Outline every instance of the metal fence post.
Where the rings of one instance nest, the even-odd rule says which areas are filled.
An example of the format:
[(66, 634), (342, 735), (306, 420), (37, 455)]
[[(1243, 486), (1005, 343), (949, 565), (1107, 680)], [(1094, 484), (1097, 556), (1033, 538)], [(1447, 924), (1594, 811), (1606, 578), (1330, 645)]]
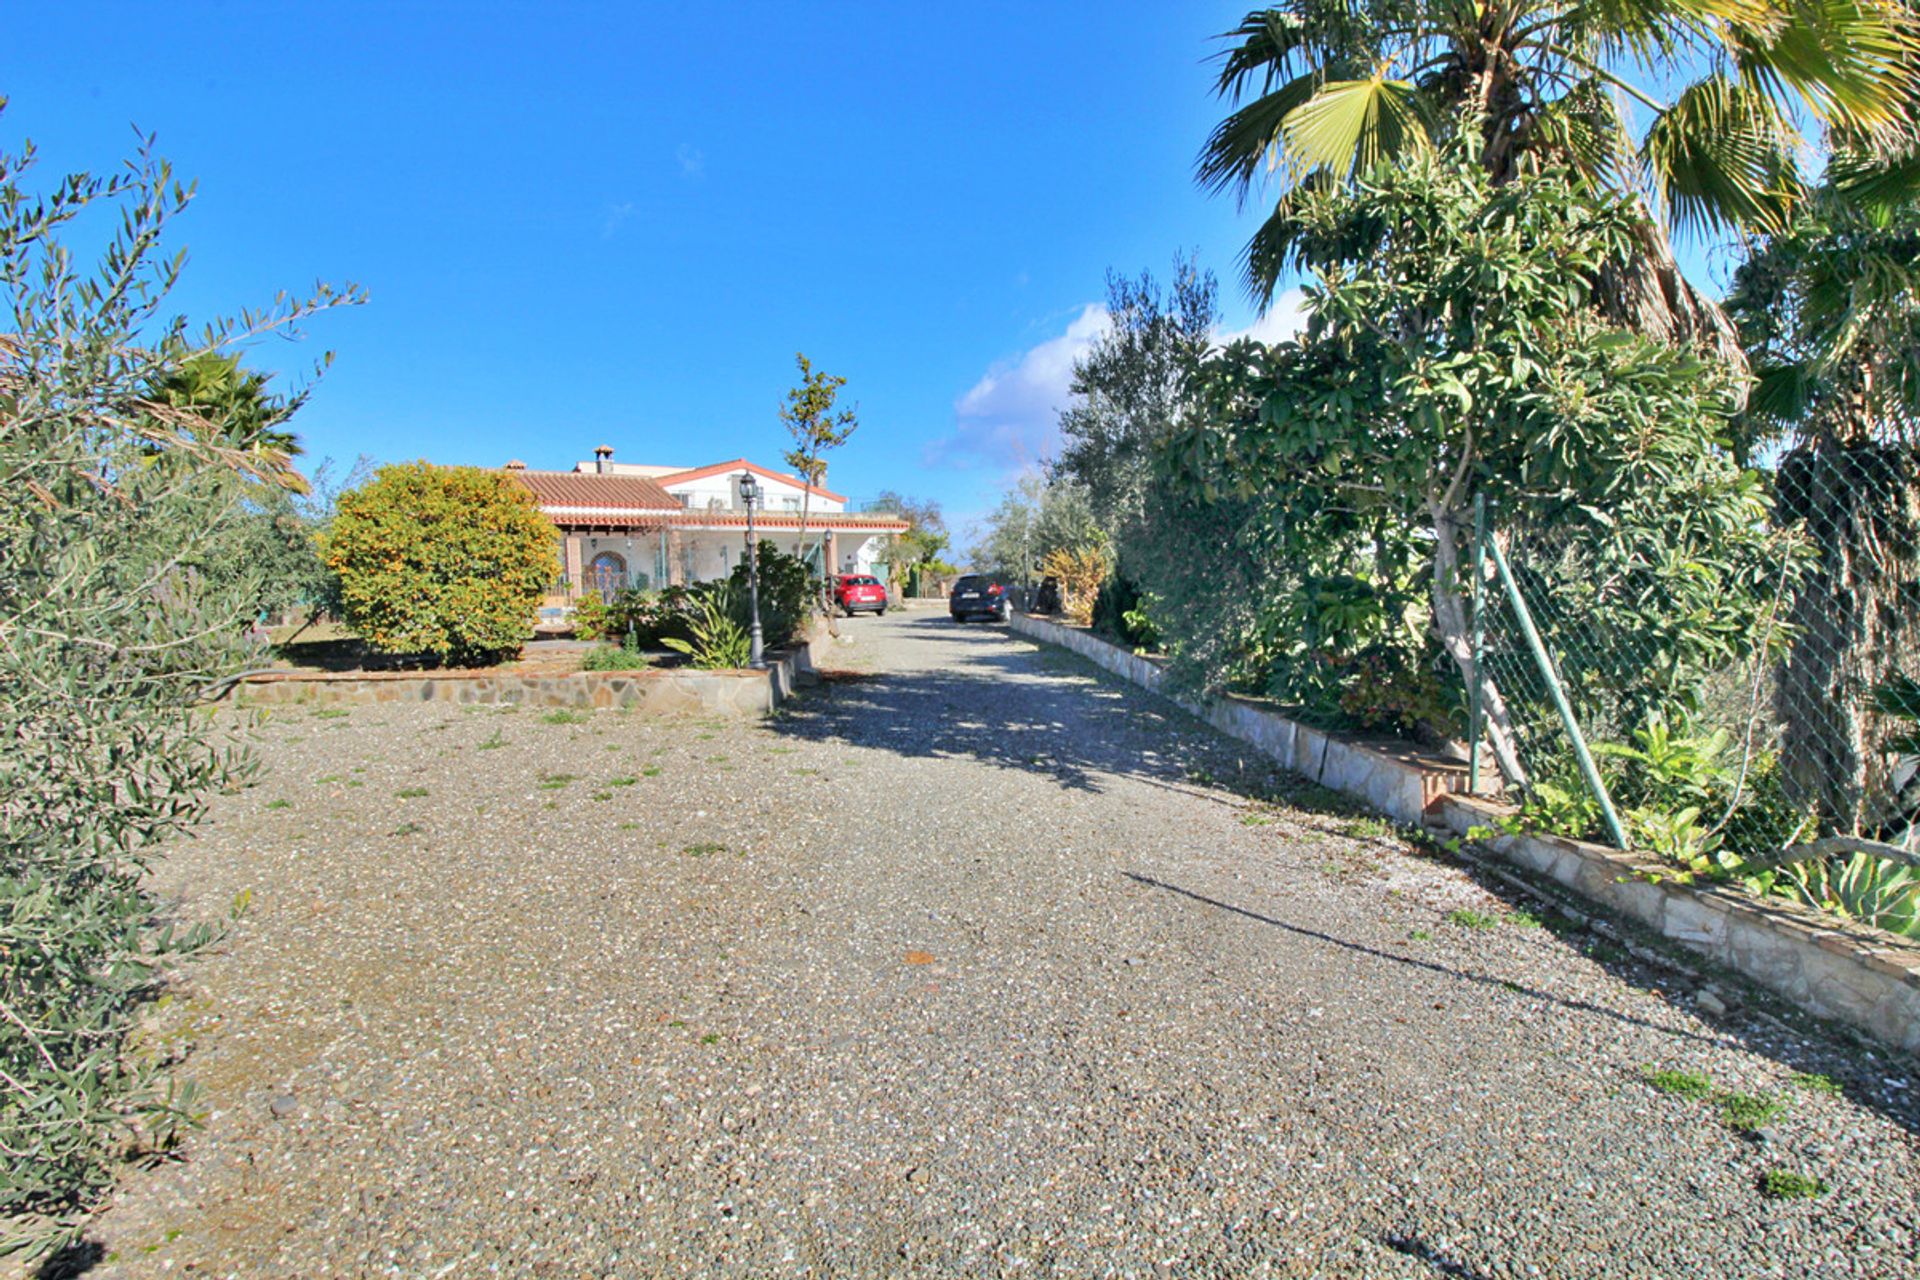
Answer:
[(1476, 493), (1474, 503), (1474, 538), (1471, 559), (1472, 584), (1471, 591), (1471, 648), (1468, 733), (1469, 763), (1468, 793), (1475, 796), (1480, 793), (1480, 762), (1483, 727), (1482, 683), (1482, 662), (1484, 647), (1483, 605), (1484, 551), (1487, 531), (1484, 493)]
[(1624, 850), (1629, 848), (1629, 841), (1592, 757), (1528, 608), (1498, 544), (1489, 540), (1487, 545), (1521, 629), (1558, 712), (1573, 749), (1583, 777), (1600, 806), (1605, 824), (1616, 846)]

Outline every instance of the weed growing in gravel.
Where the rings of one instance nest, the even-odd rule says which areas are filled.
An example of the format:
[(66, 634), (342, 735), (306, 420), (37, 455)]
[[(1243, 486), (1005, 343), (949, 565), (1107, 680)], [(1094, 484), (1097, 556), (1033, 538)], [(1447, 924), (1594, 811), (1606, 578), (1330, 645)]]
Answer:
[(803, 768), (793, 769), (794, 774), (801, 776), (816, 776), (820, 774), (821, 770), (813, 768)]
[(351, 713), (349, 708), (324, 707), (315, 709), (311, 716), (316, 719), (335, 719), (348, 717)]
[(1650, 1066), (1642, 1066), (1641, 1073), (1643, 1080), (1651, 1087), (1660, 1092), (1679, 1097), (1695, 1100), (1705, 1099), (1713, 1093), (1711, 1079), (1704, 1074), (1682, 1070), (1657, 1069)]
[(785, 746), (773, 746), (766, 749), (766, 754), (790, 754), (796, 752), (797, 748)]
[(636, 821), (623, 821), (617, 825), (617, 830), (628, 831), (640, 829), (641, 824)]
[(614, 798), (610, 791), (599, 791), (591, 794), (591, 800), (599, 802), (610, 801)]
[(645, 777), (655, 777), (660, 775), (662, 771), (661, 766), (646, 766), (641, 771), (641, 775)]
[(721, 843), (708, 841), (691, 844), (683, 847), (681, 852), (686, 856), (698, 857), (723, 853), (727, 851), (727, 846)]
[(312, 782), (316, 785), (336, 784), (342, 781), (341, 775), (330, 774), (328, 775), (322, 775), (314, 778)]
[(574, 781), (579, 779), (577, 775), (565, 774), (540, 774), (538, 784), (539, 789), (548, 790), (556, 790), (564, 788)]
[(712, 1045), (717, 1043), (723, 1038), (717, 1033), (708, 1033), (700, 1036), (700, 1043), (704, 1045)]
[(558, 802), (550, 800), (544, 803), (541, 807), (545, 810), (557, 810), (559, 807)]
[(1467, 929), (1488, 930), (1498, 927), (1498, 917), (1471, 909), (1461, 908), (1448, 913), (1446, 920), (1450, 923)]
[(1347, 822), (1343, 828), (1343, 834), (1356, 839), (1369, 839), (1382, 837), (1391, 833), (1392, 828), (1385, 820), (1374, 817), (1360, 817)]
[(395, 793), (398, 799), (408, 799), (425, 797), (429, 794), (428, 789), (421, 787), (402, 788)]
[(349, 788), (359, 788), (365, 785), (363, 781), (356, 779), (348, 779), (344, 785)]
[(1793, 1084), (1808, 1091), (1836, 1096), (1842, 1094), (1843, 1090), (1840, 1084), (1827, 1075), (1818, 1073), (1796, 1073), (1790, 1078)]
[(1778, 1168), (1766, 1170), (1761, 1180), (1761, 1189), (1768, 1197), (1776, 1199), (1813, 1199), (1826, 1194), (1829, 1189), (1826, 1183), (1818, 1177)]
[(1423, 941), (1430, 940), (1432, 935), (1427, 929), (1415, 929), (1409, 932), (1409, 939), (1416, 941)]
[(1241, 816), (1241, 824), (1249, 827), (1267, 825), (1277, 822), (1277, 818), (1269, 814), (1254, 812), (1249, 812)]
[(1525, 909), (1516, 909), (1508, 915), (1506, 922), (1516, 927), (1532, 929), (1542, 927), (1542, 920)]
[(1781, 1104), (1773, 1098), (1736, 1092), (1721, 1092), (1714, 1097), (1714, 1104), (1728, 1127), (1740, 1132), (1752, 1132), (1779, 1116), (1782, 1111)]
[(639, 779), (633, 776), (622, 776), (606, 780), (605, 786), (616, 788), (621, 788), (635, 785)]
[(278, 798), (267, 803), (264, 807), (269, 810), (278, 810), (290, 808), (292, 803), (288, 800), (283, 798)]
[(507, 744), (500, 730), (496, 729), (489, 737), (477, 746), (476, 750), (488, 750), (501, 748)]
[(404, 837), (420, 833), (425, 829), (421, 824), (409, 821), (400, 825), (387, 834), (391, 837)]
[(591, 722), (591, 713), (586, 711), (576, 711), (563, 708), (559, 708), (540, 716), (541, 722), (554, 725), (566, 725), (585, 724)]
[(1518, 994), (1525, 994), (1525, 988), (1518, 983), (1511, 980), (1501, 980), (1500, 985), (1503, 989), (1511, 993)]

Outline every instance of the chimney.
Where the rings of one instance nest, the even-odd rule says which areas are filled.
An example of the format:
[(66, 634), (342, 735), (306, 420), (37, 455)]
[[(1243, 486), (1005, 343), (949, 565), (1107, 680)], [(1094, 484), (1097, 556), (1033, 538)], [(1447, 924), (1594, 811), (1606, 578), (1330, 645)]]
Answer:
[(596, 473), (607, 474), (611, 469), (611, 463), (614, 452), (613, 447), (603, 444), (594, 449)]
[(511, 459), (505, 465), (505, 470), (510, 471), (525, 471), (528, 465), (523, 461), (516, 459)]

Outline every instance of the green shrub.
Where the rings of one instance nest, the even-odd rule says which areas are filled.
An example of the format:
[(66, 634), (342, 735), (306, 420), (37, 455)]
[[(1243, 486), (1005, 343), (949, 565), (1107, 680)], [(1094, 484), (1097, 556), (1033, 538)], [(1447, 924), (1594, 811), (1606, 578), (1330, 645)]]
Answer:
[[(764, 643), (770, 647), (787, 643), (809, 618), (820, 593), (820, 582), (800, 558), (780, 552), (771, 542), (761, 541), (758, 552), (758, 576), (759, 598)], [(750, 628), (747, 561), (742, 560), (733, 570), (728, 580), (732, 593), (732, 611), (735, 621), (744, 629)]]
[(1133, 648), (1156, 649), (1160, 642), (1160, 633), (1152, 618), (1157, 601), (1150, 595), (1141, 592), (1136, 583), (1124, 573), (1116, 571), (1102, 584), (1094, 602), (1090, 626), (1096, 632)]
[(593, 640), (607, 636), (611, 630), (616, 634), (622, 633), (625, 629), (614, 626), (615, 618), (611, 603), (600, 592), (590, 590), (572, 606), (571, 621), (574, 637), (584, 640)]
[(580, 666), (582, 671), (616, 671), (644, 669), (651, 665), (651, 660), (644, 654), (635, 649), (612, 645), (598, 645), (582, 654)]
[(532, 616), (557, 570), (557, 531), (535, 506), (530, 493), (505, 475), (470, 467), (438, 467), (423, 462), (383, 466), (369, 483), (342, 496), (322, 548), (328, 564), (340, 576), (345, 623), (377, 649), (393, 653), (429, 653), (448, 663), (485, 664), (514, 656), (529, 635)]

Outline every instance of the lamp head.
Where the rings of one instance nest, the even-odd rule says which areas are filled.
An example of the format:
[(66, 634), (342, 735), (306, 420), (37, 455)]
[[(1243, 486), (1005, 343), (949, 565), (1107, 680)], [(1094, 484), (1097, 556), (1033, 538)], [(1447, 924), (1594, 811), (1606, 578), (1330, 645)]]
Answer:
[(739, 490), (742, 501), (750, 507), (755, 503), (760, 495), (760, 489), (750, 472), (743, 471), (740, 475), (739, 482)]

